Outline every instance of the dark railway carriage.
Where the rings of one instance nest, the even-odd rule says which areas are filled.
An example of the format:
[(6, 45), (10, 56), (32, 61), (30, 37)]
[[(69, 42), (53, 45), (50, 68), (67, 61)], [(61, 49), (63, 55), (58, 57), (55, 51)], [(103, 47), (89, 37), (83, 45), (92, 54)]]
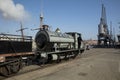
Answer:
[(0, 54), (3, 54), (7, 53), (5, 54), (10, 53), (14, 53), (27, 52), (31, 52), (32, 50), (32, 37), (30, 36), (25, 36), (24, 39), (19, 35), (4, 34), (0, 34)]
[(21, 61), (23, 57), (29, 56), (32, 55), (32, 37), (30, 36), (26, 36), (22, 37), (19, 35), (4, 34), (0, 34), (0, 73), (3, 75), (7, 76), (14, 73), (18, 72), (22, 66), (20, 65), (22, 65)]

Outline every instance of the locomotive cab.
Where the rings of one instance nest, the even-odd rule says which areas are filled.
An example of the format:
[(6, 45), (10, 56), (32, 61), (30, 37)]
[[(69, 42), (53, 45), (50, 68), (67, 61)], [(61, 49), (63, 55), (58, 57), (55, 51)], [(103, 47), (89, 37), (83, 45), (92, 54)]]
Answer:
[(79, 49), (81, 53), (84, 52), (85, 48), (85, 45), (82, 39), (82, 37), (80, 33), (74, 32), (68, 32), (67, 34), (71, 35), (74, 39), (74, 44), (73, 45), (75, 49)]

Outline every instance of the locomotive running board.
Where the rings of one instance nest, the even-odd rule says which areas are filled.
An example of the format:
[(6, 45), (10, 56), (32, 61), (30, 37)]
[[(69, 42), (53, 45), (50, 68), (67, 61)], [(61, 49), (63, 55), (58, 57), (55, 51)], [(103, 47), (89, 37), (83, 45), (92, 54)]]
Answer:
[(75, 49), (71, 50), (67, 50), (61, 51), (51, 52), (47, 52), (47, 54), (57, 54), (61, 53), (74, 52), (78, 52), (76, 51), (80, 52), (79, 51), (78, 49)]

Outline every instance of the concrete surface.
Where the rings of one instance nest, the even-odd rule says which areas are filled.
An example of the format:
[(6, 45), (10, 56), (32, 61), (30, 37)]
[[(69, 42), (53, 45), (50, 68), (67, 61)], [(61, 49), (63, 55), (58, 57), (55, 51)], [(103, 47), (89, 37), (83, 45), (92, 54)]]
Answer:
[(42, 69), (41, 69), (27, 73), (16, 76), (9, 78), (5, 79), (8, 80), (120, 80), (120, 49), (90, 49), (92, 50), (85, 51), (85, 52), (82, 56), (81, 58), (78, 58), (67, 62), (61, 63), (57, 65), (52, 66)]

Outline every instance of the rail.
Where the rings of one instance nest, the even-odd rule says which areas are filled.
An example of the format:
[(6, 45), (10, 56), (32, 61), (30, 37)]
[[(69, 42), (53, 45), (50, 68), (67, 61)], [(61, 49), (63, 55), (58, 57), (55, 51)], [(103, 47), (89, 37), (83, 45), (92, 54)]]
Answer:
[(26, 36), (22, 37), (21, 35), (17, 35), (7, 34), (1, 33), (0, 36), (0, 40), (7, 41), (23, 41), (23, 39), (24, 37), (24, 41), (27, 42), (32, 42), (32, 36)]

